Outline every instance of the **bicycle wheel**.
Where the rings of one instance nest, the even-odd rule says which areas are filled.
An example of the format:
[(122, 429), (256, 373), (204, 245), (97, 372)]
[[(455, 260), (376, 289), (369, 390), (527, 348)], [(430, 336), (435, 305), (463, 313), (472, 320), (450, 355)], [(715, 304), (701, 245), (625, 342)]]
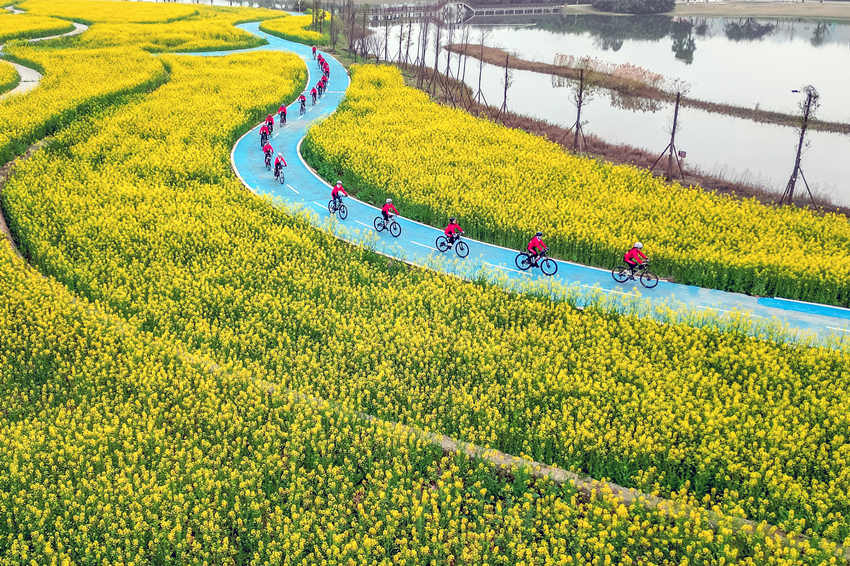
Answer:
[(338, 213), (338, 217), (342, 220), (346, 219), (348, 213), (347, 208), (344, 204), (340, 204), (337, 211)]
[(621, 265), (612, 269), (611, 273), (614, 280), (619, 283), (625, 283), (629, 278), (629, 269), (625, 266)]
[(401, 232), (401, 227), (399, 223), (395, 221), (392, 221), (389, 226), (389, 230), (392, 236), (396, 238), (400, 236)]
[(278, 180), (280, 184), (284, 184), (285, 182), (285, 176), (282, 170), (281, 170), (278, 177)]
[(458, 241), (455, 245), (455, 250), (458, 256), (464, 258), (468, 256), (469, 252), (469, 248), (466, 243), (462, 241)]
[(382, 217), (376, 217), (373, 222), (375, 229), (379, 232), (383, 231), (386, 227), (386, 225)]
[(329, 214), (333, 215), (335, 211), (334, 205), (334, 201), (332, 200), (331, 199), (328, 203), (327, 207), (329, 212)]
[(540, 264), (541, 269), (544, 275), (551, 276), (556, 275), (558, 268), (557, 262), (549, 258), (545, 258)]
[(438, 251), (443, 252), (447, 251), (449, 247), (446, 237), (441, 235), (436, 238), (435, 244)]
[(531, 267), (530, 256), (526, 253), (521, 252), (517, 254), (515, 259), (515, 263), (518, 269), (525, 271)]
[(640, 277), (640, 281), (643, 286), (647, 288), (654, 288), (658, 283), (658, 278), (654, 273), (647, 271), (642, 272)]

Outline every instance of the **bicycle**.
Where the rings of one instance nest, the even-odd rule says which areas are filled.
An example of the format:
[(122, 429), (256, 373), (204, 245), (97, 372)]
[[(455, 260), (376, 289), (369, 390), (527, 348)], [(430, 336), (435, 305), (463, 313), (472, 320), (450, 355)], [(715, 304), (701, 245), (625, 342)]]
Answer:
[[(538, 260), (536, 263), (532, 261), (532, 257), (530, 253), (526, 252), (519, 252), (515, 259), (515, 263), (518, 269), (525, 271), (529, 270), (532, 267), (539, 267), (545, 276), (552, 276), (556, 274), (558, 269), (557, 262), (547, 257), (548, 250), (544, 250), (538, 254)], [(542, 261), (539, 260), (543, 257)]]
[(272, 134), (274, 129), (274, 121), (272, 120), (271, 122), (267, 122), (267, 124), (269, 131), (269, 136), (271, 137)]
[(303, 116), (305, 114), (306, 110), (306, 99), (305, 101), (301, 101), (299, 111), (299, 116)]
[(265, 166), (267, 170), (271, 170), (271, 155), (267, 153), (265, 155)]
[(382, 216), (379, 216), (374, 219), (373, 224), (376, 230), (380, 232), (387, 229), (393, 237), (399, 237), (401, 233), (401, 225), (394, 219), (394, 215), (390, 215), (388, 221), (385, 221)]
[(278, 174), (276, 178), (280, 184), (284, 184), (285, 182), (284, 167), (286, 166), (281, 166)]
[(629, 280), (635, 280), (635, 271), (639, 272), (638, 279), (645, 288), (653, 288), (658, 284), (659, 278), (653, 273), (648, 270), (648, 261), (636, 266), (633, 271), (628, 265), (624, 264), (617, 266), (612, 269), (612, 276), (615, 281), (619, 283), (624, 283)]
[(279, 122), (281, 127), (286, 124), (286, 114), (281, 112), (280, 114), (279, 112)]
[(456, 236), (453, 244), (449, 242), (449, 240), (445, 235), (441, 235), (436, 238), (435, 244), (438, 251), (445, 252), (452, 247), (454, 247), (456, 254), (461, 258), (467, 257), (469, 253), (469, 246), (461, 239), (461, 235)]
[(343, 203), (341, 198), (339, 199), (331, 199), (328, 204), (328, 209), (330, 214), (332, 215), (337, 212), (339, 219), (343, 220), (347, 218), (348, 211), (346, 206)]
[(262, 149), (268, 141), (268, 139), (269, 139), (267, 134), (264, 133), (260, 135), (260, 148)]

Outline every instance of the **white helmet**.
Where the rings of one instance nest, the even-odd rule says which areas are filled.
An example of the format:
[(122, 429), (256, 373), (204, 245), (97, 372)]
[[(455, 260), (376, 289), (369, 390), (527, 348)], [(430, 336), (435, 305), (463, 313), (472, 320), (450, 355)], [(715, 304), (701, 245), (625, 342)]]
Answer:
[(342, 181), (341, 180), (337, 180), (336, 185), (342, 185)]
[(277, 155), (277, 157), (281, 158), (283, 157), (281, 152), (278, 152)]
[(634, 245), (634, 247), (638, 249), (642, 249), (643, 248), (643, 244), (640, 242), (636, 242)]
[(391, 198), (387, 198), (386, 201), (386, 203), (392, 203), (392, 199)]

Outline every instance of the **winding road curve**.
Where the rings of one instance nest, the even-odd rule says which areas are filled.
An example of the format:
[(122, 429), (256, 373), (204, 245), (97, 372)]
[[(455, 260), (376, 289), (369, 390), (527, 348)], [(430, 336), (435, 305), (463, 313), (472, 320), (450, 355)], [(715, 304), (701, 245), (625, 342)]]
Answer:
[[(15, 68), (20, 77), (20, 82), (16, 87), (4, 93), (0, 94), (0, 101), (13, 95), (18, 95), (26, 93), (37, 87), (43, 76), (39, 71), (12, 61), (7, 61)], [(72, 22), (74, 28), (72, 31), (60, 34), (29, 39), (28, 42), (38, 42), (61, 37), (79, 35), (88, 29), (88, 25)], [(5, 9), (15, 14), (23, 14), (25, 12), (12, 6), (7, 6)], [(0, 53), (2, 53), (5, 44), (0, 44)]]
[[(483, 276), (506, 287), (516, 289), (538, 288), (555, 295), (570, 296), (580, 305), (600, 301), (615, 307), (665, 319), (669, 308), (727, 318), (740, 314), (748, 315), (753, 333), (764, 327), (778, 325), (787, 329), (786, 338), (850, 342), (850, 309), (777, 298), (758, 297), (662, 281), (652, 290), (641, 289), (637, 283), (618, 285), (611, 277), (609, 270), (558, 260), (558, 274), (549, 280), (538, 271), (523, 272), (516, 269), (514, 261), (517, 251), (469, 239), (470, 255), (461, 261), (451, 252), (442, 255), (434, 249), (434, 241), (443, 231), (402, 217), (398, 219), (402, 227), (402, 234), (397, 240), (385, 232), (376, 235), (372, 222), (377, 213), (377, 208), (352, 198), (346, 199), (349, 215), (345, 221), (329, 220), (327, 208), (330, 188), (304, 161), (300, 154), (300, 145), (309, 126), (330, 115), (339, 105), (350, 82), (345, 67), (329, 56), (331, 71), (329, 92), (300, 119), (295, 102), (288, 108), (289, 123), (282, 128), (276, 126), (272, 139), (276, 151), (282, 151), (290, 166), (286, 170), (286, 184), (280, 185), (266, 169), (259, 148), (259, 124), (237, 141), (231, 155), (232, 166), (244, 184), (257, 194), (270, 195), (279, 204), (294, 213), (308, 211), (310, 223), (328, 230), (343, 240), (369, 246), (378, 252), (415, 265), (470, 279)], [(294, 52), (307, 63), (310, 86), (317, 81), (318, 71), (308, 46), (281, 39), (260, 31), (257, 22), (237, 26), (267, 40), (268, 44), (252, 50), (280, 50)], [(198, 55), (228, 55), (234, 51), (217, 51)]]

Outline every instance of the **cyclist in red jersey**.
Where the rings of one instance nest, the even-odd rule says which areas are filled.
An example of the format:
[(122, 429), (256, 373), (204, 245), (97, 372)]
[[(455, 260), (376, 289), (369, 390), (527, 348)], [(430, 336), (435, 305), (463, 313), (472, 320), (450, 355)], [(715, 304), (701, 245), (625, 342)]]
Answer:
[(399, 213), (392, 203), (392, 198), (387, 198), (385, 203), (382, 208), (381, 213), (382, 211), (382, 216), (385, 222), (389, 221), (390, 212), (395, 213), (393, 214), (398, 215)]
[(306, 108), (306, 98), (305, 94), (301, 94), (298, 99), (300, 106), (300, 113), (303, 114)]
[(279, 120), (281, 125), (286, 124), (287, 110), (287, 109), (285, 105), (281, 105), (278, 111), (279, 116)]
[(537, 232), (527, 245), (527, 251), (529, 252), (532, 265), (537, 266), (538, 256), (543, 252), (549, 249), (542, 240), (543, 234), (542, 232)]
[(343, 187), (342, 180), (338, 180), (335, 185), (332, 189), (331, 195), (335, 205), (337, 205), (342, 198), (342, 196), (349, 196)]
[(464, 233), (454, 217), (449, 219), (449, 223), (445, 229), (444, 232), (449, 244), (453, 244), (458, 237)]
[(275, 159), (274, 164), (274, 177), (277, 178), (279, 177), (282, 167), (286, 167), (287, 164), (281, 153), (278, 153)]
[(271, 165), (271, 161), (274, 150), (270, 143), (266, 142), (262, 149), (264, 154), (264, 159), (266, 167), (269, 168)]
[(624, 254), (624, 260), (630, 271), (631, 276), (633, 277), (635, 268), (640, 265), (649, 258), (642, 252), (643, 244), (640, 242), (636, 242), (633, 247)]
[(260, 129), (260, 140), (261, 146), (265, 144), (267, 141), (269, 137), (269, 130), (267, 125), (263, 124)]
[(317, 48), (314, 44), (314, 46), (312, 46), (312, 52), (313, 58), (316, 58), (317, 52)]
[(316, 105), (317, 91), (316, 87), (313, 87), (310, 92), (310, 93), (312, 100), (313, 105)]
[(266, 118), (266, 123), (268, 127), (270, 134), (273, 130), (274, 126), (274, 119), (272, 114), (268, 114)]

